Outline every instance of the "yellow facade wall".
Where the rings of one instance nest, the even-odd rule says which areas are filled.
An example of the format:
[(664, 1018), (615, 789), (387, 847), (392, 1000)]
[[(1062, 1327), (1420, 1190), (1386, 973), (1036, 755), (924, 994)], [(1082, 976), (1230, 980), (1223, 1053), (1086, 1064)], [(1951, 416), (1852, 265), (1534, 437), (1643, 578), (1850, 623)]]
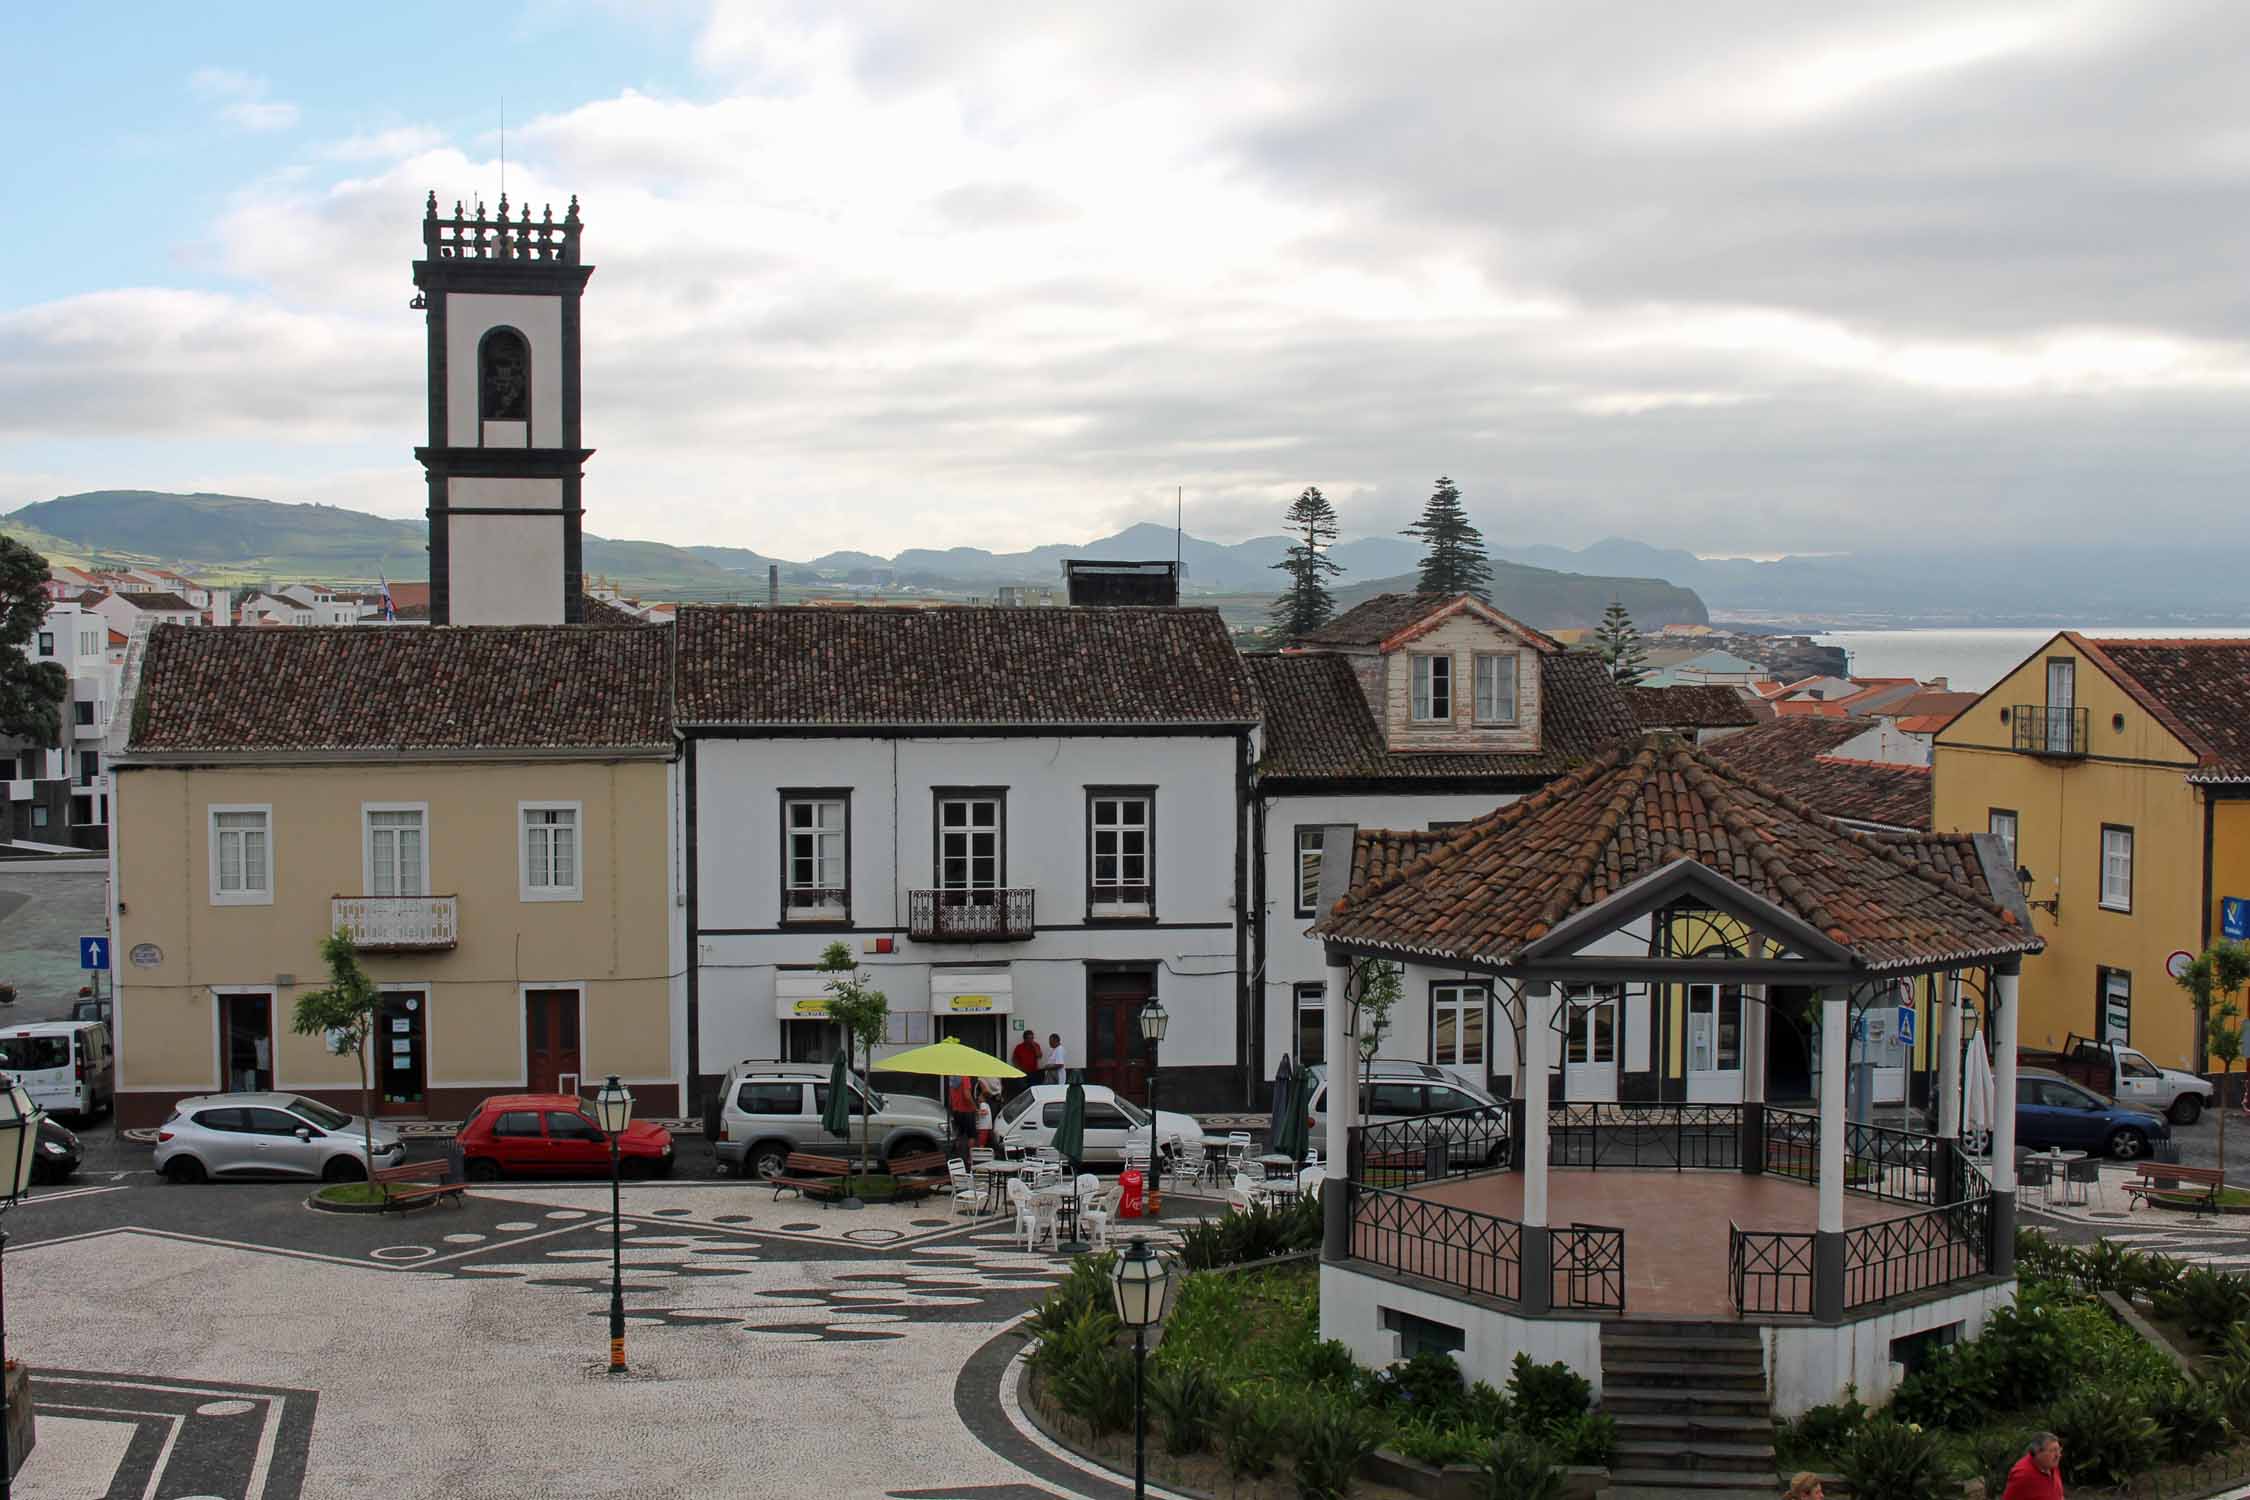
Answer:
[[(440, 1117), (471, 1096), (525, 1083), (524, 989), (580, 988), (582, 1072), (596, 1078), (613, 1071), (635, 1084), (673, 1084), (668, 932), (667, 765), (651, 761), (204, 768), (119, 767), (115, 779), (117, 946), (119, 954), (161, 952), (159, 962), (121, 964), (118, 988), (118, 1087), (122, 1109), (131, 1093), (173, 1096), (222, 1088), (215, 990), (263, 990), (274, 994), (275, 1087), (334, 1093), (357, 1088), (356, 1061), (330, 1055), (319, 1039), (289, 1033), (289, 1015), (299, 995), (326, 982), (318, 947), (332, 922), (331, 897), (366, 894), (364, 804), (426, 804), (428, 892), (458, 897), (457, 946), (447, 951), (363, 954), (363, 965), (378, 984), (427, 992), (427, 1085)], [(211, 809), (217, 804), (271, 807), (271, 904), (217, 904), (212, 897)], [(580, 803), (581, 896), (574, 900), (525, 900), (520, 879), (520, 802)]]
[[(2212, 860), (2211, 905), (2207, 919), (2209, 932), (2214, 940), (2224, 935), (2219, 905), (2226, 896), (2250, 899), (2250, 798), (2239, 794), (2250, 793), (2250, 788), (2207, 789), (2206, 796), (2213, 796), (2210, 807)], [(2213, 795), (2214, 791), (2221, 793), (2232, 791), (2238, 795)]]
[[(2162, 1066), (2195, 1068), (2201, 1059), (2192, 1006), (2165, 971), (2170, 952), (2200, 949), (2202, 937), (2203, 813), (2199, 792), (2185, 780), (2195, 763), (2194, 754), (2099, 666), (2060, 636), (2033, 655), (1935, 738), (1933, 826), (1942, 831), (1989, 832), (1994, 809), (2017, 814), (2017, 864), (2032, 874), (2025, 894), (2034, 901), (2060, 899), (2059, 913), (2033, 913), (2047, 951), (2024, 961), (2019, 1039), (2024, 1046), (2055, 1049), (2070, 1033), (2097, 1034), (2101, 969), (2130, 974), (2132, 1002), (2130, 1041)], [(2075, 659), (2075, 704), (2088, 710), (2088, 753), (2082, 758), (2051, 758), (2018, 752), (2003, 712), (2045, 704), (2047, 661), (2055, 656)], [(2103, 825), (2129, 826), (2134, 834), (2133, 886), (2129, 912), (2101, 906), (2101, 846)]]

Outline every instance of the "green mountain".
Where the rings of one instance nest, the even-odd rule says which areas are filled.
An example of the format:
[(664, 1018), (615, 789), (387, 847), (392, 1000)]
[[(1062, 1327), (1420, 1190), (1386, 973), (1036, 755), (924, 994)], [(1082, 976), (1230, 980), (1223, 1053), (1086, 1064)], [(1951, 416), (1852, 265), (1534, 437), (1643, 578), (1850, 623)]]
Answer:
[[(1653, 631), (1667, 624), (1707, 624), (1710, 617), (1696, 592), (1659, 579), (1600, 576), (1561, 572), (1493, 559), (1490, 564), (1492, 578), (1489, 598), (1503, 613), (1542, 630), (1588, 628), (1598, 624), (1611, 599), (1619, 600), (1640, 628)], [(1416, 574), (1359, 582), (1332, 592), (1340, 612), (1379, 594), (1414, 591)]]

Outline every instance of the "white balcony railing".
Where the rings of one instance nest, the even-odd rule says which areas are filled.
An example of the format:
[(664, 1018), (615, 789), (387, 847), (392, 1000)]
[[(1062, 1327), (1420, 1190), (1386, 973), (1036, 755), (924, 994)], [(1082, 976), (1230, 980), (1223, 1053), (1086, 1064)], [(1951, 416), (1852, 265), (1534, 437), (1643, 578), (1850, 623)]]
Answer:
[(410, 896), (406, 897), (335, 897), (332, 901), (332, 927), (348, 932), (359, 949), (375, 951), (417, 951), (451, 949), (457, 945), (457, 896)]

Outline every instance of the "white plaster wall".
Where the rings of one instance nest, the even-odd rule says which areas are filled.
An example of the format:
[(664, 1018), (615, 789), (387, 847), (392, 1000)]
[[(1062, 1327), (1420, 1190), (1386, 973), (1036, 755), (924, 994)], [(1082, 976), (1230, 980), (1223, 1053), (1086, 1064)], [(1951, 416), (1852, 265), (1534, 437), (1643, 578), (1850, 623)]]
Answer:
[(1893, 1340), (1956, 1323), (1961, 1324), (1960, 1339), (1978, 1335), (1993, 1310), (2014, 1301), (2014, 1282), (1981, 1288), (1833, 1327), (1809, 1326), (1766, 1327), (1762, 1330), (1775, 1417), (1795, 1418), (1811, 1407), (1836, 1400), (1848, 1382), (1856, 1387), (1860, 1399), (1879, 1406), (1894, 1389), (1899, 1375), (1888, 1354)]
[(560, 511), (564, 502), (564, 488), (561, 480), (548, 478), (450, 476), (447, 482), (448, 503), (452, 506), (471, 508), (546, 509)]
[(493, 326), (508, 325), (522, 332), (530, 344), (532, 367), (530, 446), (561, 447), (562, 433), (560, 298), (552, 295), (451, 293), (446, 300), (447, 415), (449, 444), (462, 447), (479, 447), (477, 353), (480, 338)]
[(499, 624), (562, 623), (563, 539), (560, 521), (539, 517), (468, 515), (453, 517), (449, 524), (451, 621), (455, 624)]
[(1388, 1308), (1462, 1330), (1465, 1345), (1455, 1358), (1465, 1377), (1505, 1388), (1516, 1352), (1528, 1353), (1536, 1363), (1562, 1362), (1592, 1382), (1594, 1399), (1601, 1396), (1600, 1322), (1592, 1320), (1531, 1319), (1359, 1273), (1344, 1266), (1322, 1263), (1319, 1273), (1319, 1326), (1321, 1337), (1345, 1342), (1359, 1362), (1378, 1369), (1400, 1358), (1396, 1335), (1382, 1327), (1382, 1312)]

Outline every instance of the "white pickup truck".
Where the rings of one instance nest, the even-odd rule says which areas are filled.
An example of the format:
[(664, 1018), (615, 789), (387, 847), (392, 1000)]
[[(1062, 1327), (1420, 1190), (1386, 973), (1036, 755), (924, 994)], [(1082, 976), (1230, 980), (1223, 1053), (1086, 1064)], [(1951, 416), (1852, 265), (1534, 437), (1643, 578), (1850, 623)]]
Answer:
[(2192, 1125), (2215, 1101), (2214, 1083), (2189, 1071), (2161, 1068), (2136, 1049), (2121, 1043), (2096, 1041), (2072, 1033), (2060, 1055), (2024, 1050), (2020, 1058), (2025, 1065), (2050, 1067), (2083, 1084), (2122, 1102), (2167, 1115), (2175, 1125)]

